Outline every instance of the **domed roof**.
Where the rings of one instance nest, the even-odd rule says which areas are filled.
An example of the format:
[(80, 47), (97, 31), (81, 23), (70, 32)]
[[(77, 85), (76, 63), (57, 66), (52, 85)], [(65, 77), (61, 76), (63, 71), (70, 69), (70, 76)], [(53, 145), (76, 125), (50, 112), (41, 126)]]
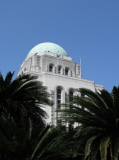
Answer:
[(33, 55), (34, 54), (44, 52), (48, 52), (55, 53), (61, 55), (68, 56), (68, 55), (64, 49), (60, 46), (54, 43), (48, 42), (44, 42), (46, 43), (41, 43), (32, 48), (28, 54), (27, 58), (28, 57), (29, 57)]

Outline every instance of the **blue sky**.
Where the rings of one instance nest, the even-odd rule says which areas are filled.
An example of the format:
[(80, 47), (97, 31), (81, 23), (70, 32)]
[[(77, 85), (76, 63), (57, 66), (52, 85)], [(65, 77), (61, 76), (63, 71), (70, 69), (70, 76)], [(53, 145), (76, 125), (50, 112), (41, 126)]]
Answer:
[(106, 90), (110, 91), (114, 85), (119, 86), (119, 72), (118, 68), (119, 64), (119, 0), (18, 0), (20, 1), (12, 0), (0, 0), (0, 69), (1, 73), (5, 76), (8, 71), (15, 71), (15, 77), (23, 61), (26, 57), (31, 48), (40, 43), (47, 42), (52, 42), (58, 44), (64, 48), (67, 52), (70, 57), (72, 57), (73, 61), (79, 63), (79, 57), (82, 56), (82, 78), (95, 81), (96, 84), (103, 84)]

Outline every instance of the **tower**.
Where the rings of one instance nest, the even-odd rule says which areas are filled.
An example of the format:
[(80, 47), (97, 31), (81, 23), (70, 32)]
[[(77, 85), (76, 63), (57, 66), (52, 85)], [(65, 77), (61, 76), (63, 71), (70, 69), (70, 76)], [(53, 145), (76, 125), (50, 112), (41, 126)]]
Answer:
[(72, 61), (72, 58), (68, 56), (67, 52), (60, 46), (56, 44), (50, 42), (47, 42), (36, 45), (34, 48), (31, 49), (26, 58), (22, 64), (19, 71), (18, 75), (21, 74), (26, 73), (36, 75), (38, 76), (38, 80), (43, 82), (43, 85), (47, 87), (48, 91), (51, 95), (51, 97), (54, 101), (54, 105), (51, 107), (46, 106), (46, 111), (50, 117), (47, 119), (47, 123), (52, 123), (50, 124), (55, 125), (60, 122), (61, 113), (56, 112), (55, 113), (56, 109), (61, 109), (61, 103), (65, 103), (66, 99), (66, 95), (70, 94), (71, 95), (75, 95), (79, 94), (75, 91), (75, 89), (82, 88), (86, 88), (90, 89), (95, 92), (96, 92), (103, 89), (103, 87), (104, 86), (95, 84), (94, 81), (93, 81), (82, 79), (81, 74), (81, 66), (78, 64)]

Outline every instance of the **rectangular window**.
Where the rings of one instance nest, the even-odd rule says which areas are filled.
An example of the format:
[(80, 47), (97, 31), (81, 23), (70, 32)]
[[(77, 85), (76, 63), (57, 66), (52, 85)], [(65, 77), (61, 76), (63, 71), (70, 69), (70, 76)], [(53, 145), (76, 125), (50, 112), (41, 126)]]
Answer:
[(61, 99), (61, 94), (58, 94), (57, 97), (57, 99)]

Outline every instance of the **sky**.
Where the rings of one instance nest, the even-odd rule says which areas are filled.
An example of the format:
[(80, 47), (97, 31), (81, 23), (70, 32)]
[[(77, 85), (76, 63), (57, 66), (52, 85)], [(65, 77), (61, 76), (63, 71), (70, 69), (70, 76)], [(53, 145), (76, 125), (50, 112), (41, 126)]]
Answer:
[(119, 86), (119, 70), (118, 72), (119, 64), (119, 0), (18, 0), (20, 1), (12, 0), (0, 0), (0, 71), (4, 77), (10, 70), (11, 72), (15, 71), (14, 77), (16, 77), (22, 63), (26, 57), (29, 51), (36, 45), (40, 43), (47, 42), (52, 42), (57, 44), (64, 48), (68, 54), (68, 56), (72, 58), (74, 62), (78, 63), (80, 62), (79, 57), (81, 57), (82, 63), (82, 78), (85, 79), (95, 81), (96, 84), (100, 84), (104, 86), (104, 88), (110, 92), (114, 86)]

